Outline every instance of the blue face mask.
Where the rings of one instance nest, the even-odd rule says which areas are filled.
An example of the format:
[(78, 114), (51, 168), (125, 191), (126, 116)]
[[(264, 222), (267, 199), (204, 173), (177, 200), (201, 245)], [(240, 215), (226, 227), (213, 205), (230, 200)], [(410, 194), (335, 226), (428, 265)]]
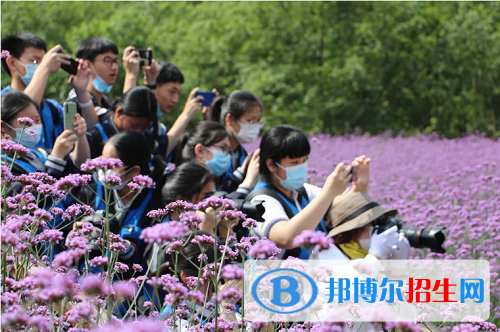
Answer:
[(105, 82), (99, 75), (95, 75), (97, 76), (93, 79), (92, 83), (95, 89), (99, 92), (104, 94), (108, 94), (112, 89), (113, 85), (110, 85)]
[(28, 86), (32, 79), (37, 68), (38, 68), (39, 64), (23, 64), (26, 70), (26, 74), (23, 76), (21, 78), (25, 85)]
[(287, 167), (286, 168), (282, 166), (278, 163), (276, 163), (278, 166), (286, 171), (286, 179), (282, 180), (279, 176), (274, 173), (276, 177), (280, 180), (280, 184), (287, 190), (297, 190), (303, 186), (307, 179), (308, 165), (308, 161), (295, 166)]
[(216, 176), (220, 176), (226, 172), (229, 168), (231, 165), (231, 158), (229, 154), (225, 154), (222, 152), (223, 151), (210, 149), (206, 148), (213, 153), (213, 157), (212, 160), (206, 162), (207, 166), (211, 169), (212, 173), (216, 175)]
[[(29, 149), (33, 149), (37, 146), (41, 139), (43, 134), (43, 128), (42, 124), (37, 124), (23, 130), (23, 128), (15, 128), (11, 126), (5, 122), (6, 125), (16, 132), (16, 137), (12, 140), (17, 143), (18, 142), (24, 146)], [(26, 132), (28, 130), (33, 130), (35, 133), (34, 137), (30, 137)]]

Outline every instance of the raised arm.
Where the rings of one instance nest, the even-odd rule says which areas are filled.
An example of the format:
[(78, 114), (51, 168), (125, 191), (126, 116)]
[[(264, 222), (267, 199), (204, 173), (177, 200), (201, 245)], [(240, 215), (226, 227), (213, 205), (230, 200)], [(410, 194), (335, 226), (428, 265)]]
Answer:
[(30, 83), (26, 88), (24, 92), (40, 106), (46, 88), (48, 79), (51, 74), (58, 71), (60, 69), (61, 63), (66, 64), (70, 64), (69, 60), (70, 56), (66, 54), (62, 53), (57, 53), (63, 50), (62, 45), (57, 45), (48, 51), (43, 58), (39, 66), (35, 72), (33, 78)]
[(336, 196), (341, 195), (345, 190), (348, 183), (351, 178), (350, 170), (352, 166), (346, 166), (341, 162), (332, 173), (328, 177), (320, 194), (311, 201), (307, 206), (291, 219), (277, 222), (271, 229), (269, 233), (269, 239), (276, 243), (280, 248), (289, 249), (293, 248), (293, 240), (305, 230), (311, 230), (315, 229), (326, 212), (328, 208)]

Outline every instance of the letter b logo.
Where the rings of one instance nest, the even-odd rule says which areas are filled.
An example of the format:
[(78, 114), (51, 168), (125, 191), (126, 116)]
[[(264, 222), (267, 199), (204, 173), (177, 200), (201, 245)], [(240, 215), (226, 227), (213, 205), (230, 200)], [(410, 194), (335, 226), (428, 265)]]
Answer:
[[(288, 307), (293, 306), (299, 303), (301, 298), (299, 293), (297, 292), (298, 286), (298, 282), (295, 278), (288, 276), (282, 276), (269, 280), (273, 285), (273, 297), (270, 302), (278, 306), (284, 307)], [(286, 288), (282, 288), (282, 281), (288, 282), (288, 286)], [(287, 294), (286, 296), (282, 296), (283, 293)], [(283, 299), (286, 302), (282, 302)]]

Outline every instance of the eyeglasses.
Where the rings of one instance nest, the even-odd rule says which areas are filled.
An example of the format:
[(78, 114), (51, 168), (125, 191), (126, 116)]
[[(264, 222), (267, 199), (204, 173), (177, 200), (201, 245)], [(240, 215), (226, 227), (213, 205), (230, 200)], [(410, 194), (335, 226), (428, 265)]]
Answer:
[(105, 63), (108, 67), (110, 67), (114, 64), (116, 64), (118, 67), (120, 64), (119, 59), (117, 58), (113, 58), (109, 56), (106, 56), (100, 59)]

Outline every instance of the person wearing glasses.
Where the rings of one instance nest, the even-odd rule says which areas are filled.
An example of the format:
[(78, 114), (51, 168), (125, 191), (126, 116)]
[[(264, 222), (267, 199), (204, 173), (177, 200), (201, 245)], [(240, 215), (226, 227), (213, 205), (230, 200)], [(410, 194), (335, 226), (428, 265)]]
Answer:
[[(90, 94), (91, 100), (95, 108), (95, 114), (91, 123), (88, 119), (89, 129), (94, 125), (107, 119), (112, 116), (112, 102), (107, 96), (111, 91), (116, 80), (120, 65), (118, 57), (118, 49), (116, 45), (107, 39), (99, 37), (92, 37), (83, 41), (77, 46), (76, 57), (82, 59), (88, 64), (91, 69), (91, 79), (86, 88)], [(68, 100), (73, 101), (75, 97), (75, 90), (69, 92)]]
[[(179, 145), (177, 159), (179, 164), (190, 161), (204, 165), (216, 176), (220, 179), (231, 168), (231, 153), (232, 149), (230, 137), (224, 126), (216, 122), (210, 121), (201, 121), (190, 135), (185, 135)], [(259, 154), (258, 149), (253, 155), (248, 168), (249, 170), (241, 183), (235, 190), (246, 196), (257, 181), (258, 176)], [(218, 189), (228, 192), (235, 192), (222, 183)]]
[[(237, 90), (229, 94), (229, 96), (220, 98), (214, 103), (210, 115), (211, 119), (220, 123), (224, 126), (229, 135), (231, 164), (228, 169), (221, 177), (223, 185), (228, 192), (232, 192), (241, 185), (248, 172), (258, 172), (259, 156), (257, 152), (249, 156), (242, 143), (251, 143), (256, 141), (261, 130), (266, 123), (261, 121), (263, 108), (262, 102), (253, 94), (247, 91)], [(253, 177), (256, 181), (248, 184), (247, 190), (251, 191), (256, 184), (257, 178)]]
[[(2, 53), (1, 59), (3, 68), (11, 78), (10, 84), (0, 91), (2, 96), (9, 91), (15, 91), (24, 92), (37, 106), (43, 129), (41, 133), (40, 140), (35, 146), (48, 150), (52, 150), (57, 139), (64, 130), (63, 107), (55, 100), (43, 98), (46, 88), (49, 76), (59, 70), (62, 64), (69, 64), (70, 56), (64, 53), (61, 46), (57, 45), (48, 51), (46, 42), (34, 34), (23, 32), (18, 34), (5, 36), (1, 41)], [(95, 113), (94, 108), (86, 89), (90, 79), (90, 68), (80, 59), (77, 75), (70, 75), (69, 83), (74, 89), (74, 100), (84, 107), (80, 107), (83, 118), (87, 120), (87, 126), (93, 125), (88, 119)]]

